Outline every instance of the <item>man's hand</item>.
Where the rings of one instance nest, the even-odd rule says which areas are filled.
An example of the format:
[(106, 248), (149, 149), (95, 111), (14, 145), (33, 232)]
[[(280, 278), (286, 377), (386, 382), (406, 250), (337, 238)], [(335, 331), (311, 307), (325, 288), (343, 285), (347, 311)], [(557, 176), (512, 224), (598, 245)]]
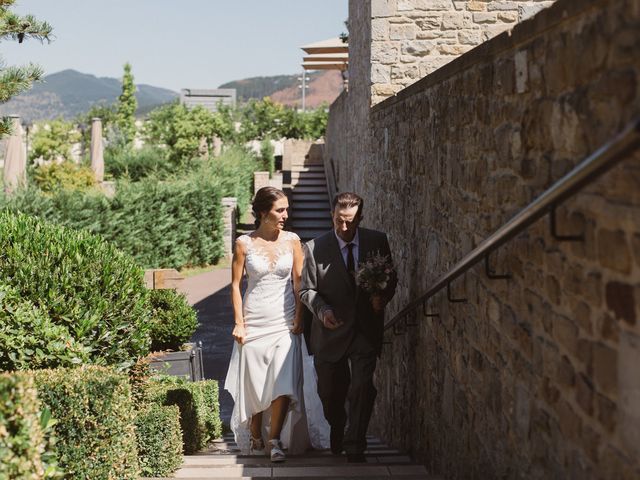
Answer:
[(378, 294), (375, 294), (371, 296), (371, 304), (373, 309), (375, 313), (382, 313), (385, 307), (388, 302), (387, 298), (383, 296)]
[(332, 330), (334, 330), (344, 324), (336, 318), (332, 310), (325, 310), (323, 313), (322, 322), (325, 328)]

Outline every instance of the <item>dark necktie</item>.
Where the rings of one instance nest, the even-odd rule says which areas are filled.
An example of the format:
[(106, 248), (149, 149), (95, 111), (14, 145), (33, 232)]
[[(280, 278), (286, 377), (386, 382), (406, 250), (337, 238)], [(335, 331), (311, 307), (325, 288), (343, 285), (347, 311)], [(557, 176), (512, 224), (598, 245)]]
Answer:
[(348, 250), (347, 257), (347, 269), (350, 274), (350, 275), (355, 277), (355, 264), (353, 252), (353, 249), (355, 245), (352, 243), (348, 243), (347, 246)]

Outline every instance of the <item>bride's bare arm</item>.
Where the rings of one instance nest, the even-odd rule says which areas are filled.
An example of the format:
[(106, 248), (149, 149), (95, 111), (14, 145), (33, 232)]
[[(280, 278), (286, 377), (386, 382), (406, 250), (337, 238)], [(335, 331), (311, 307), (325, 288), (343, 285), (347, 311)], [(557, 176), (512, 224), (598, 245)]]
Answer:
[(292, 330), (293, 334), (300, 334), (303, 330), (303, 305), (299, 297), (299, 294), (301, 282), (301, 276), (304, 259), (301, 243), (299, 240), (293, 240), (293, 267), (292, 272), (294, 289), (296, 306), (295, 313), (294, 324)]
[(244, 271), (245, 255), (245, 246), (236, 239), (232, 263), (231, 297), (233, 308), (235, 325), (232, 334), (235, 340), (242, 344), (246, 335), (243, 314), (241, 290), (241, 283)]

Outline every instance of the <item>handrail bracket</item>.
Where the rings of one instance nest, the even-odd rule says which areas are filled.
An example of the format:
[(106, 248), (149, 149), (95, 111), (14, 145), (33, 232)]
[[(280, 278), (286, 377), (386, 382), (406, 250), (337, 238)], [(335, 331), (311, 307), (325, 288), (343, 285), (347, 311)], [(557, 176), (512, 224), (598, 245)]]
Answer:
[(556, 206), (552, 206), (549, 213), (550, 224), (550, 228), (552, 237), (558, 241), (585, 241), (585, 234), (573, 235), (566, 235), (558, 234), (557, 223)]
[(452, 297), (450, 283), (448, 283), (447, 286), (447, 298), (449, 302), (454, 303), (463, 303), (467, 302), (467, 298), (454, 298)]
[(495, 274), (491, 268), (490, 265), (490, 260), (489, 255), (491, 254), (487, 254), (484, 259), (485, 263), (485, 274), (489, 279), (496, 280), (507, 280), (512, 278), (513, 277), (509, 274)]

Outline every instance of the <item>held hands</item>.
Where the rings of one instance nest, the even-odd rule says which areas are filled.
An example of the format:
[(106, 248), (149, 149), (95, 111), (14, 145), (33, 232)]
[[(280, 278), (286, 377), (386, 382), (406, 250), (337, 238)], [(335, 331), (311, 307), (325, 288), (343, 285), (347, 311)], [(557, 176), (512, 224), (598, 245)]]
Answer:
[(244, 344), (244, 342), (246, 335), (246, 331), (244, 325), (245, 324), (236, 324), (233, 330), (232, 335), (235, 341), (236, 341), (240, 344)]
[(322, 315), (322, 322), (325, 328), (332, 330), (334, 330), (344, 324), (343, 322), (337, 319), (334, 315), (333, 310), (325, 310)]

